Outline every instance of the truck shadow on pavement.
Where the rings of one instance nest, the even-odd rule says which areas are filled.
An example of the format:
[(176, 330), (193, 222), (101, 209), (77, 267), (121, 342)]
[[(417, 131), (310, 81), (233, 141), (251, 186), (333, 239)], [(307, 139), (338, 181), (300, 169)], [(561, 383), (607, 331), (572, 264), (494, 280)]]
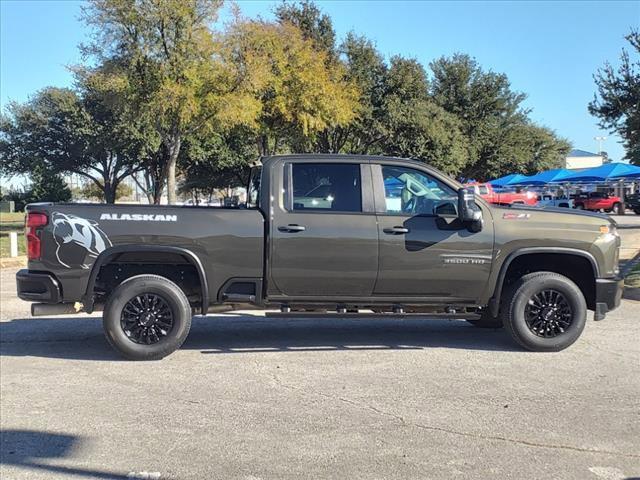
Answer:
[(83, 439), (73, 435), (30, 430), (0, 430), (0, 456), (2, 460), (3, 467), (16, 467), (30, 471), (47, 472), (53, 479), (63, 475), (77, 476), (83, 478), (114, 479), (123, 479), (130, 478), (128, 474), (109, 471), (104, 471), (82, 468), (77, 468), (58, 465), (52, 465), (46, 462), (53, 460), (58, 460), (72, 456), (79, 447)]
[[(412, 350), (430, 348), (447, 348), (492, 351), (521, 351), (503, 329), (479, 329), (459, 320), (448, 320), (381, 318), (342, 319), (328, 318), (298, 319), (276, 319), (246, 314), (233, 313), (220, 316), (194, 317), (191, 331), (182, 349), (194, 349), (206, 354), (354, 350)], [(107, 343), (103, 335), (101, 317), (54, 317), (16, 319), (0, 323), (0, 356), (27, 356), (102, 361), (117, 361), (122, 359)]]

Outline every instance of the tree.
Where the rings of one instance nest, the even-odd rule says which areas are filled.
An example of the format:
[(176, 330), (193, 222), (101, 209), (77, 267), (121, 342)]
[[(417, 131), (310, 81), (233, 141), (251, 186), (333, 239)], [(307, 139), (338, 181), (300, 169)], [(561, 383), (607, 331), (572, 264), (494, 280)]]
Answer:
[(137, 171), (140, 167), (137, 161), (141, 143), (133, 141), (127, 134), (129, 128), (117, 111), (112, 108), (104, 97), (86, 88), (80, 94), (74, 90), (48, 87), (38, 93), (29, 101), (23, 104), (14, 102), (9, 104), (7, 111), (0, 120), (0, 154), (3, 160), (1, 169), (5, 173), (30, 173), (38, 166), (49, 172), (77, 174), (91, 181), (102, 193), (107, 203), (114, 203), (117, 188), (124, 178)]
[[(456, 54), (451, 57), (441, 57), (430, 64), (433, 75), (429, 91), (436, 103), (448, 112), (456, 116), (460, 123), (460, 130), (464, 136), (468, 154), (468, 161), (461, 172), (461, 178), (483, 180), (513, 172), (532, 173), (545, 168), (552, 163), (556, 165), (569, 148), (568, 141), (558, 138), (552, 131), (534, 126), (528, 118), (529, 111), (521, 106), (526, 97), (523, 93), (513, 91), (506, 75), (483, 70), (476, 61), (467, 55)], [(544, 145), (533, 140), (544, 138)]]
[(92, 0), (84, 12), (84, 19), (94, 30), (94, 42), (84, 50), (101, 62), (117, 62), (123, 69), (104, 77), (104, 82), (124, 83), (138, 114), (147, 119), (156, 131), (161, 143), (155, 158), (157, 172), (162, 180), (166, 179), (169, 203), (176, 203), (176, 166), (184, 138), (200, 130), (212, 131), (222, 125), (252, 123), (260, 105), (251, 93), (255, 83), (250, 70), (230, 59), (223, 40), (208, 27), (214, 22), (221, 4), (221, 0), (169, 0), (147, 1)]
[(305, 38), (299, 28), (289, 23), (278, 24), (259, 20), (238, 23), (228, 38), (235, 46), (235, 59), (242, 65), (250, 65), (258, 72), (257, 77), (263, 80), (256, 92), (260, 107), (257, 119), (257, 142), (260, 155), (269, 155), (279, 151), (286, 145), (294, 145), (297, 150), (304, 151), (313, 149), (313, 142), (317, 133), (331, 127), (346, 126), (356, 117), (359, 93), (356, 86), (345, 78), (345, 69), (339, 62), (328, 62), (326, 52), (316, 49), (313, 43)]
[(384, 85), (387, 67), (382, 56), (376, 49), (372, 42), (364, 37), (349, 33), (339, 48), (344, 59), (347, 80), (356, 85), (360, 93), (357, 109), (357, 116), (347, 125), (326, 129), (318, 134), (317, 143), (318, 151), (326, 153), (337, 153), (343, 151), (350, 153), (363, 154), (372, 153), (386, 134), (385, 128), (381, 122), (383, 111)]
[[(88, 199), (100, 201), (104, 199), (103, 192), (99, 189), (93, 183), (89, 183), (80, 189), (79, 193), (83, 198)], [(133, 190), (131, 186), (125, 183), (120, 183), (117, 188), (115, 194), (115, 201), (119, 200), (122, 198), (129, 197), (133, 194)]]
[(588, 108), (590, 113), (598, 118), (601, 127), (617, 133), (622, 137), (624, 146), (626, 151), (625, 158), (640, 166), (640, 55), (640, 31), (634, 30), (625, 37), (631, 46), (637, 58), (633, 62), (628, 51), (623, 49), (621, 56), (621, 63), (617, 70), (608, 62), (594, 77), (598, 90)]
[(380, 142), (384, 154), (419, 159), (450, 174), (456, 174), (466, 165), (467, 157), (463, 137), (460, 131), (460, 123), (456, 117), (436, 104), (429, 96), (426, 74), (421, 64), (414, 60), (397, 56), (392, 58), (391, 65), (386, 74), (384, 91), (382, 124), (386, 133)]
[(194, 136), (186, 139), (179, 161), (183, 171), (183, 181), (180, 187), (180, 192), (189, 194), (197, 201), (203, 196), (210, 199), (217, 190), (230, 188), (245, 185), (248, 179), (246, 174), (251, 163), (255, 161), (255, 144), (252, 137), (252, 132), (242, 127), (236, 127), (228, 131), (200, 137)]
[(71, 191), (65, 183), (56, 172), (48, 171), (43, 165), (36, 165), (30, 173), (31, 186), (27, 192), (27, 203), (40, 202), (68, 202), (71, 198)]
[(275, 14), (277, 21), (281, 24), (290, 24), (296, 26), (301, 32), (305, 39), (311, 40), (316, 49), (324, 52), (328, 55), (327, 59), (329, 62), (336, 60), (335, 33), (331, 19), (328, 15), (322, 13), (320, 9), (310, 0), (303, 0), (297, 4), (284, 2), (275, 9)]

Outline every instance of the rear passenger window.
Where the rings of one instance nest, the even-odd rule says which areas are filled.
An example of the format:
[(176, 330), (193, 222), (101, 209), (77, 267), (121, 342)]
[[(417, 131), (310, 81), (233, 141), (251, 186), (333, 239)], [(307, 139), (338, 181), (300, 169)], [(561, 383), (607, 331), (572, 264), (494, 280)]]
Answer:
[(293, 207), (294, 211), (325, 211), (358, 212), (362, 211), (360, 164), (319, 164), (301, 163), (292, 165)]

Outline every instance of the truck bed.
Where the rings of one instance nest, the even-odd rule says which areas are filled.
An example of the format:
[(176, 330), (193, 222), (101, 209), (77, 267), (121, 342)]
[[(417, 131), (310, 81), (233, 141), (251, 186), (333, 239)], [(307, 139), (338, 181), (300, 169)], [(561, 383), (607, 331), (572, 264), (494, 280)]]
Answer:
[(163, 246), (188, 250), (197, 256), (204, 269), (212, 299), (224, 283), (232, 277), (262, 277), (263, 271), (264, 218), (258, 209), (181, 206), (146, 206), (123, 204), (58, 204), (44, 203), (28, 205), (28, 213), (44, 213), (49, 220), (39, 233), (41, 241), (41, 259), (29, 261), (29, 270), (52, 272), (62, 286), (62, 301), (74, 301), (82, 296), (97, 258), (121, 246)]

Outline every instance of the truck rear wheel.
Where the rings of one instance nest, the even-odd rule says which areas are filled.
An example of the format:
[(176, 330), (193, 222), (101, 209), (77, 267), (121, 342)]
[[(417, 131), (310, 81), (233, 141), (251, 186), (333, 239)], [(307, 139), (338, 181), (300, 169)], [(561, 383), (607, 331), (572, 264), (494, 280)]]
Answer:
[(568, 278), (554, 272), (536, 272), (525, 275), (506, 292), (502, 303), (501, 314), (505, 328), (520, 345), (531, 351), (559, 351), (568, 347), (578, 339), (585, 327), (587, 308), (585, 298), (577, 285)]
[(103, 318), (103, 325), (106, 338), (113, 347), (126, 358), (133, 360), (156, 360), (165, 357), (180, 347), (190, 331), (192, 312), (188, 299), (182, 290), (174, 283), (164, 277), (156, 275), (139, 275), (127, 279), (115, 288), (106, 303)]

